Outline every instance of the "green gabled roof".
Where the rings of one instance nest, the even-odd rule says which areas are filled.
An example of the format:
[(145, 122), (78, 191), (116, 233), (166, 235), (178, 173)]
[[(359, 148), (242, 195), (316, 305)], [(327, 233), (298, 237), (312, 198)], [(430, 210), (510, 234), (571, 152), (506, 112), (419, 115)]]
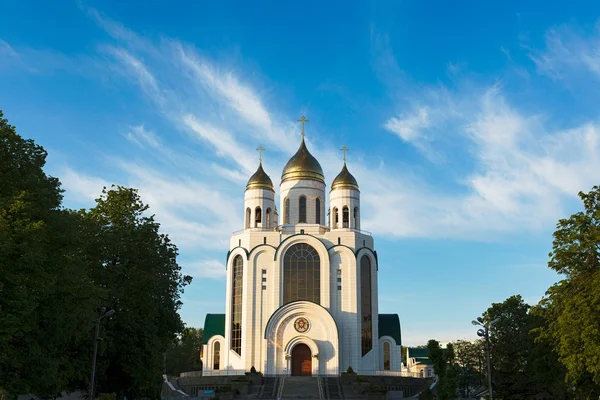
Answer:
[(203, 344), (206, 344), (211, 337), (217, 335), (224, 336), (225, 330), (225, 314), (207, 314), (205, 319), (203, 339)]
[(432, 364), (431, 360), (429, 358), (425, 357), (415, 357), (415, 361), (416, 363), (427, 364)]
[(409, 349), (408, 347), (408, 357), (413, 358), (428, 358), (429, 356), (429, 352), (427, 348), (414, 348), (410, 347)]
[(392, 337), (396, 342), (397, 345), (401, 345), (401, 334), (400, 323), (399, 318), (397, 314), (379, 314), (379, 321), (378, 325), (379, 333), (379, 337), (388, 336)]

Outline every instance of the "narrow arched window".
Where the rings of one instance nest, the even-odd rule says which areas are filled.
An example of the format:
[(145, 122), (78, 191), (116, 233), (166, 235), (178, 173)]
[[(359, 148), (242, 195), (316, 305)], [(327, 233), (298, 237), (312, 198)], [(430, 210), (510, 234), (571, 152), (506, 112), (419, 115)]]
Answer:
[(261, 207), (256, 207), (255, 212), (255, 227), (259, 227), (262, 221), (262, 211)]
[(354, 217), (354, 228), (356, 229), (360, 229), (359, 216), (359, 210), (357, 206), (356, 208), (355, 206), (353, 215)]
[(235, 258), (233, 262), (232, 275), (232, 293), (231, 332), (231, 349), (239, 355), (241, 355), (242, 331), (242, 295), (243, 273), (243, 262), (242, 257), (238, 255)]
[(347, 206), (344, 206), (343, 209), (343, 228), (348, 228), (349, 226), (349, 210)]
[(316, 250), (310, 245), (303, 243), (292, 245), (284, 255), (283, 298), (283, 304), (298, 300), (305, 300), (320, 304), (320, 258)]
[(219, 341), (215, 341), (213, 347), (213, 369), (215, 370), (219, 370), (220, 368), (220, 343)]
[(271, 212), (271, 208), (267, 208), (266, 213), (266, 228), (270, 229), (272, 227), (271, 224), (272, 221), (270, 220), (272, 219)]
[(300, 195), (299, 200), (299, 218), (298, 222), (301, 223), (306, 223), (306, 197)]
[(391, 347), (390, 343), (386, 341), (385, 343), (384, 341), (383, 354), (383, 362), (384, 370), (390, 370), (391, 368), (391, 360), (390, 362), (391, 356)]
[(365, 356), (372, 348), (372, 319), (371, 278), (371, 261), (367, 255), (362, 255), (360, 266), (361, 288), (360, 292), (361, 300), (361, 340), (362, 356)]
[(338, 227), (339, 220), (338, 211), (337, 207), (334, 207), (333, 210), (333, 227), (334, 229)]
[(290, 218), (290, 209), (289, 204), (290, 206), (290, 202), (289, 198), (285, 198), (284, 201), (284, 224), (289, 224)]
[(315, 206), (316, 218), (315, 223), (317, 224), (321, 224), (321, 202), (319, 198), (318, 197), (315, 201)]
[(251, 210), (252, 209), (248, 208), (246, 210), (246, 215), (245, 228), (248, 229), (250, 228), (251, 224)]

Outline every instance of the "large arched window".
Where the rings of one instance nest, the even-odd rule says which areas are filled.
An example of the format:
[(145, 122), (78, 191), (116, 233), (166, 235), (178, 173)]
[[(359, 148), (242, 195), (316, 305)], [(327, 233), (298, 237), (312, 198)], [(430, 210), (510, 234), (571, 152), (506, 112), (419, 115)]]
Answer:
[(248, 229), (250, 228), (251, 224), (251, 210), (252, 209), (248, 208), (246, 210), (246, 215), (245, 228)]
[(285, 198), (284, 201), (284, 224), (289, 224), (290, 218), (290, 209), (289, 204), (290, 206), (290, 202), (289, 198)]
[(318, 197), (315, 201), (315, 206), (316, 218), (315, 223), (317, 224), (321, 224), (321, 202), (319, 198)]
[(343, 209), (342, 214), (343, 212), (343, 228), (349, 228), (349, 210), (347, 206), (344, 206)]
[(267, 208), (266, 213), (266, 228), (270, 229), (272, 227), (271, 225), (272, 223), (271, 218), (272, 220), (271, 212), (271, 208)]
[(361, 338), (362, 356), (365, 356), (372, 348), (372, 320), (371, 281), (371, 261), (367, 255), (362, 255), (360, 266), (361, 286)]
[(231, 349), (239, 355), (241, 355), (242, 331), (242, 295), (243, 273), (243, 262), (242, 257), (238, 255), (235, 258), (233, 262), (232, 281), (232, 297), (231, 341)]
[(390, 370), (391, 368), (391, 364), (390, 360), (391, 356), (391, 347), (390, 342), (385, 341), (387, 342), (384, 342), (383, 351), (383, 362), (384, 370)]
[(299, 199), (299, 218), (298, 222), (301, 223), (305, 223), (307, 222), (306, 217), (306, 197), (304, 196), (300, 196)]
[(213, 345), (213, 369), (215, 370), (219, 370), (220, 368), (220, 343), (219, 341), (215, 341)]
[(262, 211), (261, 207), (256, 207), (255, 212), (255, 226), (257, 229), (260, 225), (262, 221)]
[(283, 300), (283, 304), (298, 300), (307, 300), (315, 303), (320, 304), (320, 259), (316, 250), (308, 244), (300, 243), (290, 247), (286, 253), (284, 259)]
[(355, 206), (353, 215), (354, 219), (354, 228), (356, 229), (360, 229), (359, 212), (359, 208)]

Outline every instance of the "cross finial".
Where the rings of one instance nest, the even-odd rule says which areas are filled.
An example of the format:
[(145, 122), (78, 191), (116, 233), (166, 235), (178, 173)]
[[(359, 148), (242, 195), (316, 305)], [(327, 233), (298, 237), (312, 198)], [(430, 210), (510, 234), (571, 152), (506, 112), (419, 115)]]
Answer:
[(342, 150), (344, 153), (344, 163), (346, 163), (346, 152), (350, 149), (348, 148), (344, 145), (340, 150)]
[(304, 117), (306, 116), (302, 116), (301, 119), (297, 120), (297, 122), (301, 122), (302, 124), (302, 132), (301, 130), (302, 139), (304, 140), (305, 133), (304, 132), (304, 126), (305, 122), (309, 122), (309, 120)]
[(262, 162), (262, 152), (266, 149), (264, 148), (260, 145), (258, 145), (260, 146), (255, 149), (259, 151), (259, 158), (261, 164)]

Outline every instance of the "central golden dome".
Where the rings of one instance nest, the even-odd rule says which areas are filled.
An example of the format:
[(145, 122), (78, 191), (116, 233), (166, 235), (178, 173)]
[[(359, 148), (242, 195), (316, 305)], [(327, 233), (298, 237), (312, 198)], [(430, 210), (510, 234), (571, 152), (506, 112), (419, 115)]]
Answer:
[(324, 183), (324, 176), (323, 171), (317, 159), (308, 151), (303, 138), (300, 147), (294, 156), (292, 156), (283, 169), (282, 178), (282, 183), (288, 180), (305, 179), (315, 180)]

